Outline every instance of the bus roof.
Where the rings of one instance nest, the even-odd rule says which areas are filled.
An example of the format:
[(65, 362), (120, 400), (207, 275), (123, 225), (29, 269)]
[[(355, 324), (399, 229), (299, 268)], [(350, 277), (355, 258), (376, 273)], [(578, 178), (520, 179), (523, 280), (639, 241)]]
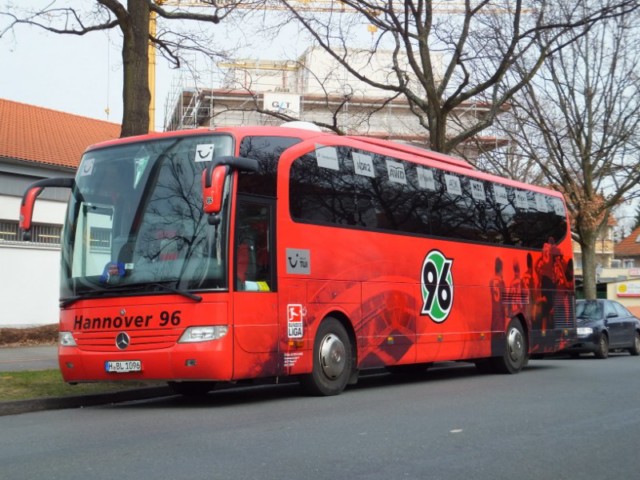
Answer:
[(122, 145), (167, 138), (184, 137), (204, 135), (215, 133), (231, 133), (242, 137), (254, 135), (265, 136), (296, 137), (303, 141), (316, 139), (320, 142), (329, 138), (351, 139), (363, 143), (394, 151), (451, 166), (454, 170), (459, 169), (473, 171), (475, 177), (504, 183), (516, 186), (525, 186), (530, 189), (550, 193), (561, 197), (561, 194), (547, 188), (529, 184), (479, 171), (466, 161), (452, 156), (411, 145), (372, 137), (353, 135), (339, 136), (334, 133), (325, 132), (304, 128), (299, 128), (295, 125), (289, 126), (285, 124), (281, 126), (250, 126), (203, 128), (162, 132), (154, 132), (143, 135), (122, 138), (106, 141), (89, 146), (86, 152), (112, 146)]
[[(106, 141), (89, 146), (86, 151), (118, 145), (141, 142), (165, 138), (176, 137), (204, 135), (215, 133), (233, 132), (238, 133), (242, 136), (253, 135), (294, 136), (304, 140), (319, 137), (334, 136), (335, 134), (304, 128), (299, 128), (300, 123), (292, 123), (291, 126), (285, 124), (281, 126), (254, 126), (232, 127), (203, 128), (162, 132), (153, 132), (143, 135), (122, 138)], [(415, 146), (372, 137), (360, 136), (346, 136), (346, 137), (366, 143), (438, 161), (463, 168), (474, 169), (472, 165), (464, 160)]]
[(216, 133), (238, 133), (242, 136), (252, 135), (293, 136), (305, 140), (316, 137), (331, 136), (336, 134), (284, 126), (245, 126), (241, 127), (228, 127), (202, 128), (161, 132), (153, 132), (143, 135), (127, 137), (101, 142), (88, 147), (87, 151), (113, 146), (135, 143), (166, 138), (195, 136)]
[(351, 136), (350, 138), (356, 139), (362, 142), (371, 144), (402, 152), (422, 157), (463, 168), (474, 170), (474, 167), (465, 160), (409, 144), (395, 142), (373, 137), (357, 136)]

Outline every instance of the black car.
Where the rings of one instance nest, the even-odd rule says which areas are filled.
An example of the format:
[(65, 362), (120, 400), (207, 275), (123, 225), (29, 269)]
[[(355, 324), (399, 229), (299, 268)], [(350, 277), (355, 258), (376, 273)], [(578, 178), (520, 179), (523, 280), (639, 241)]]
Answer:
[(604, 359), (608, 357), (610, 350), (625, 349), (632, 355), (636, 356), (640, 354), (640, 320), (619, 303), (611, 300), (600, 299), (596, 300), (577, 300), (576, 305), (577, 329), (577, 342), (564, 351), (576, 356), (581, 353), (594, 353), (597, 358)]

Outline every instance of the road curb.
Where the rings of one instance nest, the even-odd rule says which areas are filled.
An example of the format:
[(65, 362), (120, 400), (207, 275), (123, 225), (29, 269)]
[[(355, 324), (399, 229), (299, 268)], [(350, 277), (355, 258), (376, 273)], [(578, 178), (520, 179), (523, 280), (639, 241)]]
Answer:
[(5, 416), (47, 410), (78, 408), (108, 404), (112, 404), (175, 395), (168, 387), (150, 387), (106, 393), (80, 396), (59, 397), (25, 400), (4, 402), (0, 402), (0, 416)]

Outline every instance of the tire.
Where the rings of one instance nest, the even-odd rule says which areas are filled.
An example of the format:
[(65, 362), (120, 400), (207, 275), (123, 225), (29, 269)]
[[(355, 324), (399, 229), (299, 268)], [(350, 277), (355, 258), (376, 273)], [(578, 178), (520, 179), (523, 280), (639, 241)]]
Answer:
[(608, 358), (609, 354), (609, 343), (607, 335), (604, 333), (602, 333), (598, 346), (594, 353), (595, 357), (599, 359), (604, 359)]
[(635, 334), (634, 339), (634, 343), (632, 347), (628, 349), (629, 353), (633, 356), (637, 356), (640, 355), (640, 333), (636, 331)]
[(301, 385), (311, 394), (321, 396), (339, 395), (346, 387), (352, 374), (354, 358), (351, 342), (345, 327), (335, 318), (327, 317), (318, 328), (315, 338), (313, 349), (313, 368), (311, 374), (301, 377)]
[(204, 381), (200, 382), (196, 381), (187, 381), (183, 382), (168, 382), (168, 386), (174, 393), (193, 398), (206, 396), (215, 386), (215, 382), (208, 382)]
[(497, 373), (514, 374), (520, 372), (524, 366), (528, 363), (528, 342), (521, 323), (519, 319), (513, 318), (509, 324), (506, 331), (504, 350), (502, 356), (493, 358), (492, 362), (494, 369)]

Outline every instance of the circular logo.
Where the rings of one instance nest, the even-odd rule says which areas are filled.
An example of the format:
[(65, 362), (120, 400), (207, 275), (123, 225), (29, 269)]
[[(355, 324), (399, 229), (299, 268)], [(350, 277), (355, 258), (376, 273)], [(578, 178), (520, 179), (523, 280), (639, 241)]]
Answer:
[(124, 332), (120, 332), (116, 337), (115, 343), (118, 349), (123, 350), (127, 348), (130, 344), (130, 338), (128, 334)]
[(439, 323), (444, 322), (450, 313), (453, 302), (453, 278), (452, 271), (453, 259), (446, 258), (443, 253), (438, 250), (432, 250), (425, 257), (422, 268), (421, 281), (421, 287), (423, 302), (421, 314), (430, 316), (433, 321)]

